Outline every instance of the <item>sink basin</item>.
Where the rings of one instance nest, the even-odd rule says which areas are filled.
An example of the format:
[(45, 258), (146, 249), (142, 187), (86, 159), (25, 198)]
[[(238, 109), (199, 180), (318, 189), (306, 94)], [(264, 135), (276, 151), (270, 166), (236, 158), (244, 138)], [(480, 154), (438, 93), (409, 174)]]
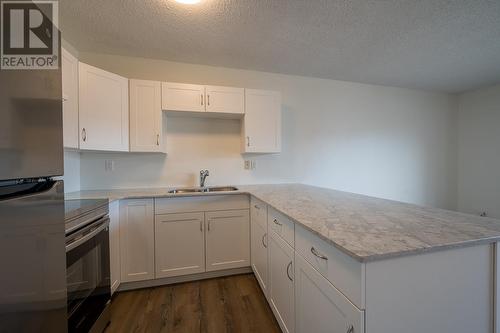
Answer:
[(221, 192), (234, 191), (238, 190), (238, 188), (231, 186), (219, 186), (221, 187), (216, 187), (196, 188), (181, 188), (169, 190), (168, 193), (173, 194), (183, 194), (194, 193), (215, 192)]
[(173, 189), (169, 191), (168, 192), (168, 193), (175, 194), (192, 193), (196, 193), (205, 192), (205, 189), (199, 188), (180, 188), (178, 189)]
[(205, 189), (205, 192), (222, 192), (233, 191), (237, 191), (238, 189), (238, 188), (231, 186), (224, 186), (220, 187), (209, 187)]

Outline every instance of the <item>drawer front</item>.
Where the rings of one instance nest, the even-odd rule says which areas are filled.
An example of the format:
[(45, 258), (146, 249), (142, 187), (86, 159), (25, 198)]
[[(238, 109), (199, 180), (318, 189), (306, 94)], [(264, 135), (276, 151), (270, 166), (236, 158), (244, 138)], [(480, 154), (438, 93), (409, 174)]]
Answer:
[(334, 247), (309, 231), (297, 225), (296, 232), (296, 242), (295, 246), (297, 253), (303, 257), (308, 262), (322, 275), (340, 291), (354, 304), (361, 309), (365, 309), (364, 291), (365, 265), (355, 260)]
[(249, 209), (249, 197), (245, 194), (234, 194), (232, 195), (210, 195), (202, 196), (180, 197), (156, 198), (155, 201), (155, 214), (167, 214), (174, 213), (195, 212), (215, 211), (222, 210), (226, 210)]
[(259, 200), (254, 197), (251, 197), (250, 206), (251, 215), (251, 219), (252, 223), (256, 223), (262, 228), (267, 231), (267, 215), (268, 205), (263, 202)]
[(273, 231), (278, 235), (284, 239), (287, 243), (293, 247), (295, 246), (295, 233), (294, 222), (292, 221), (284, 215), (272, 208), (270, 206), (268, 209), (268, 221), (269, 229)]

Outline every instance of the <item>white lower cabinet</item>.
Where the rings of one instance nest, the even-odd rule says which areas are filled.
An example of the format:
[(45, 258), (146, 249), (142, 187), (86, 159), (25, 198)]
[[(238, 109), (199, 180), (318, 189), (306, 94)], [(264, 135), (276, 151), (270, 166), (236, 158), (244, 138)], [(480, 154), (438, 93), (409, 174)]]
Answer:
[(109, 204), (109, 216), (110, 220), (109, 235), (110, 261), (110, 268), (111, 292), (112, 294), (116, 291), (120, 284), (120, 235), (119, 231), (120, 225), (120, 205), (119, 201), (114, 201)]
[(205, 212), (206, 236), (206, 271), (212, 271), (250, 266), (250, 255), (249, 212), (247, 208), (242, 210), (234, 210), (210, 212)]
[(251, 263), (252, 269), (261, 288), (264, 294), (267, 296), (268, 276), (268, 242), (267, 229), (262, 228), (262, 226), (252, 219), (251, 224)]
[(160, 278), (184, 275), (205, 272), (205, 247), (204, 224), (204, 213), (180, 213), (178, 214), (171, 214), (157, 215), (155, 219), (155, 277)]
[(154, 262), (154, 210), (153, 199), (129, 199), (120, 201), (120, 226), (119, 230), (120, 236), (120, 260), (121, 282), (130, 282), (146, 280), (154, 278), (154, 271), (155, 267)]
[(295, 320), (297, 333), (307, 333), (311, 332), (320, 333), (364, 333), (364, 312), (360, 310), (355, 306), (326, 279), (299, 255), (295, 256)]
[[(287, 333), (291, 333), (295, 331), (294, 289), (294, 249), (289, 245), (280, 237), (273, 232), (270, 232), (269, 243), (268, 247), (269, 253), (269, 277), (268, 294), (270, 305), (283, 332)], [(315, 332), (313, 329), (308, 332)]]

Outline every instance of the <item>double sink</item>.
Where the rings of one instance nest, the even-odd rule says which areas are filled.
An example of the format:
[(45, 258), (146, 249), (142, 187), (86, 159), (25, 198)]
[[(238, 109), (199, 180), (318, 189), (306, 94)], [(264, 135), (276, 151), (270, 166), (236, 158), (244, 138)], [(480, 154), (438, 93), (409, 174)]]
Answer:
[(236, 191), (238, 190), (238, 188), (231, 186), (223, 186), (219, 187), (209, 187), (187, 188), (179, 188), (168, 191), (168, 193), (175, 194), (197, 193), (219, 192), (223, 192)]

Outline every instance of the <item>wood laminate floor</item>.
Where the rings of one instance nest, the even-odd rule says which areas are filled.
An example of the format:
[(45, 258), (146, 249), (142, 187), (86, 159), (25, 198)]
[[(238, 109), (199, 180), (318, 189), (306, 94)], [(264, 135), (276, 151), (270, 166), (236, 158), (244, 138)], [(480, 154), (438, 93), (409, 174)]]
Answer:
[(118, 332), (122, 333), (131, 332), (160, 332), (191, 333), (196, 332), (215, 333), (249, 332), (264, 333), (281, 332), (269, 306), (253, 274), (240, 275), (178, 284), (118, 293), (114, 298), (111, 307), (111, 322), (105, 332), (110, 333)]

